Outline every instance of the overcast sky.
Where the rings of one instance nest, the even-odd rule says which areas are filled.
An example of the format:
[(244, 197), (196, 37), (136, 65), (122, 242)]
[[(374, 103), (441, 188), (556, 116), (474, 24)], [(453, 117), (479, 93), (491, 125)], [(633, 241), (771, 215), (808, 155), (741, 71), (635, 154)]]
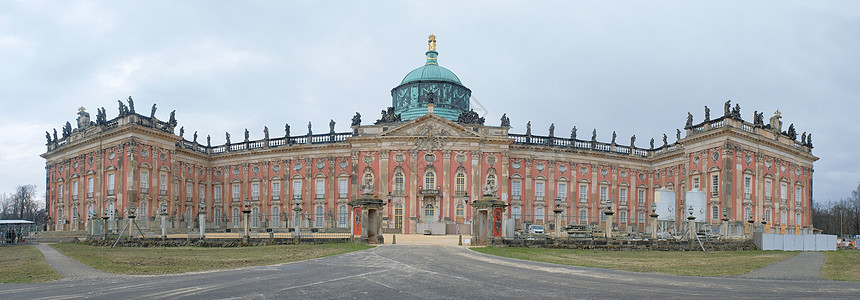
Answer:
[(326, 131), (329, 118), (337, 121), (336, 131), (347, 131), (353, 113), (361, 112), (364, 124), (372, 123), (391, 102), (390, 92), (409, 71), (424, 64), (429, 33), (437, 36), (440, 65), (455, 72), (472, 93), (473, 107), (483, 106), (488, 125), (498, 125), (502, 112), (509, 115), (514, 133), (524, 133), (526, 121), (531, 120), (534, 134), (545, 135), (553, 122), (562, 137), (575, 125), (586, 135), (595, 127), (600, 141), (608, 141), (614, 130), (624, 145), (634, 133), (643, 147), (652, 136), (659, 142), (664, 132), (674, 139), (675, 128), (683, 128), (688, 110), (700, 122), (707, 104), (718, 117), (726, 100), (741, 104), (743, 117), (751, 122), (753, 111), (764, 111), (767, 119), (779, 108), (786, 127), (793, 122), (799, 132), (813, 132), (815, 151), (814, 195), (816, 202), (845, 198), (860, 180), (858, 167), (860, 92), (860, 1), (596, 1), (590, 2), (478, 1), (230, 1), (1, 1), (0, 10), (0, 192), (11, 193), (17, 185), (34, 184), (44, 194), (44, 132), (74, 121), (78, 107), (84, 106), (95, 117), (96, 107), (106, 107), (109, 119), (117, 116), (116, 100), (134, 97), (137, 111), (147, 116), (152, 103), (158, 103), (157, 117), (165, 120), (172, 109), (187, 136), (198, 130), (201, 142), (210, 134), (214, 145), (223, 143), (225, 130), (239, 138), (247, 127), (253, 139), (263, 138), (262, 127), (269, 126), (273, 136), (281, 136), (284, 123), (290, 123), (294, 132), (302, 132), (310, 120), (317, 132)]

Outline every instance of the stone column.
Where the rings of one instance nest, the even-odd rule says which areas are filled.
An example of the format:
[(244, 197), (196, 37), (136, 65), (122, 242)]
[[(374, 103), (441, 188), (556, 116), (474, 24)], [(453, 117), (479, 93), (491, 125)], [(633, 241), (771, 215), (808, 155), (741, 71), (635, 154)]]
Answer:
[(561, 228), (561, 215), (564, 210), (562, 208), (558, 207), (553, 210), (553, 211), (555, 215), (555, 237), (559, 238), (562, 237)]
[(651, 237), (656, 240), (658, 238), (657, 233), (657, 220), (658, 214), (654, 211), (650, 214), (651, 220), (651, 225), (650, 223), (651, 231)]
[(692, 216), (688, 216), (687, 218), (689, 222), (688, 228), (689, 230), (689, 237), (691, 241), (696, 239), (696, 232), (695, 217), (691, 215)]
[(614, 213), (611, 209), (610, 205), (604, 213), (606, 215), (605, 230), (605, 235), (607, 239), (607, 240), (611, 238), (612, 238), (612, 229), (613, 217)]
[(200, 238), (205, 238), (205, 233), (206, 213), (202, 208), (199, 212), (199, 230)]
[(162, 210), (160, 214), (161, 220), (161, 236), (162, 240), (165, 240), (167, 236), (166, 232), (167, 220), (168, 212), (167, 214), (166, 210)]

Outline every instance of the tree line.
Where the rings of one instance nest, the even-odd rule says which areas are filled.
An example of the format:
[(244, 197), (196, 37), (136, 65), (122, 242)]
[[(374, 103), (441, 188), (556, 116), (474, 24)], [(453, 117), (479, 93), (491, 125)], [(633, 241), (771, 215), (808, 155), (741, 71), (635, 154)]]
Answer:
[(812, 212), (813, 224), (816, 228), (820, 229), (826, 234), (842, 235), (849, 236), (860, 235), (860, 183), (857, 188), (850, 193), (849, 197), (840, 200), (835, 202), (823, 203), (814, 203)]
[(35, 222), (39, 228), (43, 228), (47, 220), (47, 215), (43, 204), (36, 200), (36, 185), (22, 185), (16, 187), (15, 192), (10, 195), (5, 193), (0, 194), (0, 219), (5, 220), (26, 220)]

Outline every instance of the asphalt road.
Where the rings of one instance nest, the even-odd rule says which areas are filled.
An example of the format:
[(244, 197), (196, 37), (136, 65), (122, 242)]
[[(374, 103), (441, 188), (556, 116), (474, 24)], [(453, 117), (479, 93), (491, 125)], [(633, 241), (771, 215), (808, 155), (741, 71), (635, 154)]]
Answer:
[(743, 278), (695, 277), (641, 273), (563, 266), (496, 257), (473, 252), (461, 247), (384, 245), (372, 249), (295, 263), (235, 270), (163, 276), (129, 276), (107, 275), (97, 278), (78, 278), (38, 284), (0, 284), (0, 299), (36, 299), (95, 298), (123, 299), (134, 298), (159, 299), (296, 298), (352, 299), (416, 297), (422, 299), (437, 299), (466, 298), (470, 299), (596, 298), (691, 298), (708, 297), (731, 298), (836, 298), (856, 299), (860, 293), (860, 283), (817, 280), (768, 280)]

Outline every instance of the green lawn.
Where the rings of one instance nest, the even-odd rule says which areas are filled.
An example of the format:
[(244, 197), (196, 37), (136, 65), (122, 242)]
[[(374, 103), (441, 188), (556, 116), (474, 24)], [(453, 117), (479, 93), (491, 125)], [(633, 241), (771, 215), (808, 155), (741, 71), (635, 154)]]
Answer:
[(822, 270), (822, 277), (825, 279), (847, 281), (860, 281), (860, 250), (840, 250), (836, 251), (829, 251), (825, 252), (825, 264)]
[(33, 283), (42, 282), (60, 279), (61, 275), (46, 262), (43, 255), (39, 250), (32, 246), (26, 245), (16, 245), (14, 246), (6, 246), (0, 247), (0, 278), (0, 283)]
[(634, 251), (606, 251), (505, 247), (475, 247), (470, 250), (487, 254), (513, 258), (552, 263), (597, 268), (621, 270), (637, 272), (650, 272), (680, 275), (703, 276), (731, 276), (740, 275), (798, 254), (798, 252), (768, 251), (731, 251), (697, 252)]
[(120, 247), (114, 248), (65, 243), (50, 245), (60, 252), (83, 263), (105, 272), (121, 274), (170, 274), (210, 270), (233, 269), (243, 267), (268, 265), (305, 260), (371, 248), (372, 246), (348, 243), (309, 245), (285, 245), (242, 247), (130, 247)]

